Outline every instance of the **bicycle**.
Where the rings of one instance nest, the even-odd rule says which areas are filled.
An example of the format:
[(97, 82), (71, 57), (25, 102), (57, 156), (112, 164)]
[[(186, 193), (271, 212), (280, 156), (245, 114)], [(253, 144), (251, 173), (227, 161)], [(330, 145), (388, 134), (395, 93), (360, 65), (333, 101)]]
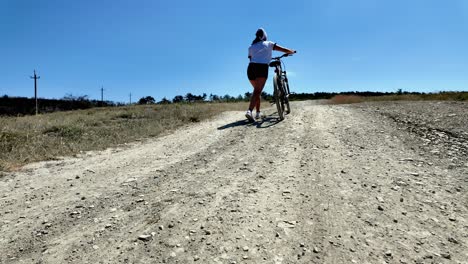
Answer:
[[(274, 92), (273, 97), (274, 95), (274, 100), (277, 107), (277, 111), (279, 116), (279, 121), (284, 120), (285, 114), (289, 114), (291, 111), (290, 107), (289, 98), (290, 93), (287, 75), (285, 70), (283, 71), (282, 63), (285, 69), (284, 63), (280, 60), (285, 57), (291, 56), (291, 54), (284, 54), (281, 56), (272, 58), (272, 60), (268, 66), (275, 68), (275, 74), (273, 80)], [(285, 105), (287, 109), (285, 110)]]

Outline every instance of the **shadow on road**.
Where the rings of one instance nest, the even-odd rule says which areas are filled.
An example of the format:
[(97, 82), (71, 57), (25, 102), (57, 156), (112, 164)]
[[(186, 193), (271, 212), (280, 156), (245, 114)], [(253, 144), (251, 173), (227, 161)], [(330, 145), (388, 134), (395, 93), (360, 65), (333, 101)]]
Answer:
[(222, 130), (230, 128), (233, 128), (239, 126), (252, 126), (256, 124), (254, 123), (252, 123), (245, 119), (246, 120), (241, 120), (230, 123), (217, 128), (218, 130)]
[[(272, 114), (265, 117), (261, 120), (257, 122), (256, 123), (256, 127), (259, 128), (268, 128), (277, 124), (281, 121), (279, 119), (277, 116), (273, 116), (273, 114)], [(274, 114), (276, 114), (275, 112)]]
[(270, 115), (265, 117), (261, 120), (259, 120), (255, 122), (250, 122), (247, 120), (241, 120), (230, 123), (217, 128), (218, 130), (222, 130), (230, 128), (232, 128), (240, 126), (256, 126), (256, 128), (267, 128), (272, 126), (275, 125), (281, 121), (276, 117), (273, 117), (273, 115)]

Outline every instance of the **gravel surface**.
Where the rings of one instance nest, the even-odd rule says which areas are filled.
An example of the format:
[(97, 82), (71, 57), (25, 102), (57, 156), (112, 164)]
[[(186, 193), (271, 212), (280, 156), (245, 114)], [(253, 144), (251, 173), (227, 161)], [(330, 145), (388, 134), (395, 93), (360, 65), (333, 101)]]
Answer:
[(272, 108), (266, 110), (267, 118), (251, 125), (242, 119), (243, 112), (227, 112), (211, 120), (191, 125), (165, 137), (132, 144), (125, 148), (86, 153), (78, 157), (32, 164), (0, 178), (0, 263), (468, 263), (468, 177), (466, 103), (413, 102), (346, 105), (323, 105), (316, 102), (293, 102), (293, 113), (282, 122), (277, 122)]
[(411, 134), (407, 142), (420, 150), (420, 155), (431, 156), (427, 152), (434, 154), (449, 166), (464, 166), (468, 164), (468, 103), (458, 102), (417, 101), (415, 102), (393, 102), (371, 103), (357, 105), (357, 107), (365, 111), (378, 113), (393, 120), (399, 128), (404, 129)]

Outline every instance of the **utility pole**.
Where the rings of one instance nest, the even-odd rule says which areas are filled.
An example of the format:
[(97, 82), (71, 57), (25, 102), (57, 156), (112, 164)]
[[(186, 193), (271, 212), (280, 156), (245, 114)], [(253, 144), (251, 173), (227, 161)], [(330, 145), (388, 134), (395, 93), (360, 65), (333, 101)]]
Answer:
[(129, 103), (131, 106), (132, 102), (132, 95), (130, 92), (129, 96), (130, 98)]
[(37, 79), (41, 79), (39, 78), (41, 77), (36, 75), (36, 71), (34, 69), (34, 76), (30, 76), (31, 79), (34, 79), (35, 98), (35, 114), (38, 115), (38, 107), (37, 90)]
[(101, 106), (105, 105), (103, 103), (104, 100), (103, 99), (103, 92), (104, 90), (102, 85), (101, 90)]

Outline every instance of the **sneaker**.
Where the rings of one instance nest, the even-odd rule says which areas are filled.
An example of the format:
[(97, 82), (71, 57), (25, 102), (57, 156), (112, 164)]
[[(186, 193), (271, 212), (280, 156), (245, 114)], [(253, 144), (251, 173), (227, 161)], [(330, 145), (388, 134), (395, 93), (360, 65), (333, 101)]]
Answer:
[(255, 121), (252, 115), (252, 112), (249, 110), (248, 110), (245, 115), (247, 119), (251, 122), (254, 122)]
[(263, 119), (264, 117), (263, 113), (261, 112), (256, 112), (256, 117), (254, 118), (259, 119)]

